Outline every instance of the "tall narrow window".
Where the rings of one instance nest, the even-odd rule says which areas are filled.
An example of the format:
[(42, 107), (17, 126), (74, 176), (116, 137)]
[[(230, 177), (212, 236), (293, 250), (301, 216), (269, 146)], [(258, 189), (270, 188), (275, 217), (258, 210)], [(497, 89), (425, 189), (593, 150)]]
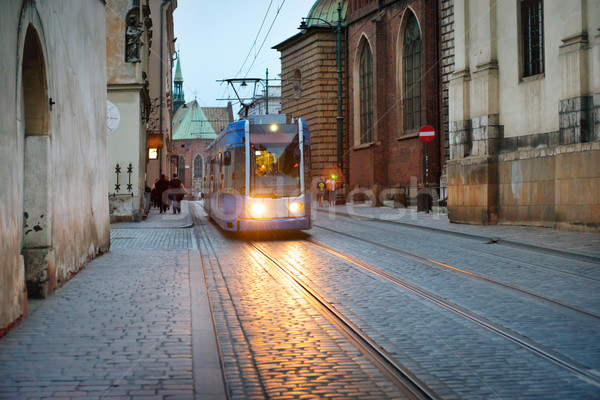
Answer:
[(203, 163), (202, 156), (198, 154), (199, 155), (196, 155), (194, 159), (194, 163), (193, 178), (196, 179), (202, 179), (203, 175)]
[(373, 142), (373, 68), (372, 53), (367, 42), (365, 40), (360, 57), (359, 77), (360, 99), (360, 128), (361, 135), (360, 139), (361, 144)]
[(405, 131), (414, 130), (420, 128), (421, 121), (421, 39), (419, 27), (415, 16), (411, 14), (407, 23), (404, 37), (403, 50), (403, 62), (404, 72), (403, 76), (404, 84), (404, 98), (403, 105), (404, 127)]
[(180, 155), (179, 154), (179, 159), (177, 171), (179, 179), (183, 182), (185, 183), (185, 169), (186, 171), (185, 164), (185, 160), (184, 156)]
[(523, 77), (531, 76), (544, 73), (544, 40), (543, 17), (543, 0), (521, 0), (521, 31), (523, 55)]

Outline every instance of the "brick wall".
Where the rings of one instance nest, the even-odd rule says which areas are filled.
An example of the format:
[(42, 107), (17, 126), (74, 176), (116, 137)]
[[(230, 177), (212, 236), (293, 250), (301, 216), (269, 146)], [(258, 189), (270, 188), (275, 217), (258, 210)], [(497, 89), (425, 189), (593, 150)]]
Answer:
[[(397, 42), (404, 39), (400, 32), (408, 6), (414, 12), (422, 32), (422, 70), (421, 97), (422, 126), (427, 122), (440, 132), (440, 108), (442, 103), (440, 95), (439, 74), (439, 50), (436, 9), (430, 1), (414, 0), (412, 1), (384, 1), (379, 12), (376, 2), (368, 2), (362, 8), (358, 3), (349, 7), (348, 38), (349, 65), (348, 76), (348, 129), (349, 183), (351, 189), (356, 186), (367, 187), (377, 184), (386, 187), (411, 184), (411, 178), (416, 177), (418, 183), (423, 185), (425, 176), (425, 147), (418, 137), (418, 131), (405, 132), (401, 126), (402, 98), (403, 94), (399, 92), (399, 83), (398, 46), (403, 46)], [(374, 99), (374, 142), (368, 145), (355, 145), (355, 124), (354, 117), (359, 111), (354, 109), (353, 99), (354, 61), (358, 56), (357, 51), (362, 37), (367, 38), (373, 52), (375, 77)], [(428, 145), (429, 163), (429, 181), (433, 184), (438, 183), (441, 172), (440, 142), (438, 133), (436, 140)], [(448, 63), (454, 59), (448, 58)]]
[[(311, 135), (311, 148), (312, 170), (313, 177), (319, 177), (327, 167), (336, 166), (337, 162), (337, 76), (336, 53), (336, 36), (334, 31), (325, 29), (311, 29), (307, 34), (301, 36), (288, 45), (280, 47), (282, 64), (282, 113), (286, 114), (290, 123), (290, 119), (303, 118), (307, 120)], [(300, 82), (296, 79), (299, 70)], [(342, 55), (342, 62), (345, 66), (345, 60)]]

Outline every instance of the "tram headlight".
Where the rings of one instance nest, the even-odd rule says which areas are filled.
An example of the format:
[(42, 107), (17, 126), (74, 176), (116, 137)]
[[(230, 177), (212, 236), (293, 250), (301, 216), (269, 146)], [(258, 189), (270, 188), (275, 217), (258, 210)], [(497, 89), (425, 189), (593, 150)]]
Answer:
[(264, 214), (265, 208), (264, 204), (259, 202), (255, 202), (248, 205), (248, 212), (251, 218), (263, 218)]
[(295, 215), (302, 214), (304, 210), (304, 204), (300, 202), (293, 202), (289, 204), (289, 210), (292, 215)]

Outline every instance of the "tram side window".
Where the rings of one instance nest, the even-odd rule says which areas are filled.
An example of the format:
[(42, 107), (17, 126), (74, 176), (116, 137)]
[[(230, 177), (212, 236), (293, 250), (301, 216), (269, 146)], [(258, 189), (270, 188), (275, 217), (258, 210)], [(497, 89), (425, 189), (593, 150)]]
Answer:
[(233, 185), (234, 191), (241, 195), (245, 195), (245, 155), (245, 146), (242, 146), (231, 149), (232, 157)]
[(310, 185), (310, 182), (312, 182), (311, 158), (310, 151), (310, 147), (309, 145), (305, 143), (304, 146), (303, 153), (304, 175), (304, 179), (305, 185)]

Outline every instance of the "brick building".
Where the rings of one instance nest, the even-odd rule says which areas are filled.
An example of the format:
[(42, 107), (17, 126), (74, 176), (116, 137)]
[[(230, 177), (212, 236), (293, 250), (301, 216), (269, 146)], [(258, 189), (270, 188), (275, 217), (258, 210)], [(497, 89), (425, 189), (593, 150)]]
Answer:
[[(439, 17), (440, 2), (428, 0), (398, 1), (372, 1), (349, 1), (347, 25), (348, 77), (348, 137), (349, 181), (350, 187), (360, 186), (369, 188), (375, 184), (385, 187), (400, 186), (423, 186), (425, 182), (425, 156), (427, 150), (429, 167), (428, 182), (432, 187), (439, 184), (443, 166), (444, 137), (439, 56), (441, 52)], [(426, 124), (432, 126), (437, 133), (434, 141), (426, 145), (418, 137), (418, 130)]]
[(178, 108), (173, 118), (172, 136), (170, 152), (171, 156), (171, 175), (177, 173), (187, 189), (195, 194), (203, 190), (203, 175), (204, 161), (206, 154), (206, 148), (233, 119), (233, 112), (230, 102), (227, 107), (200, 107), (198, 102), (194, 100)]
[[(414, 0), (410, 1), (363, 0), (341, 2), (343, 9), (342, 61), (343, 65), (343, 159), (346, 193), (357, 187), (371, 189), (375, 184), (382, 187), (405, 186), (425, 186), (425, 153), (427, 149), (429, 162), (428, 181), (431, 186), (439, 185), (449, 145), (447, 138), (448, 124), (448, 83), (453, 61), (452, 53), (453, 37), (452, 0)], [(292, 116), (302, 116), (308, 120), (313, 138), (312, 162), (314, 175), (336, 164), (336, 89), (335, 30), (331, 29), (337, 22), (338, 0), (319, 0), (313, 6), (306, 21), (309, 29), (305, 35), (299, 34), (276, 46), (281, 53), (283, 87), (282, 92), (282, 112)], [(418, 138), (418, 130), (427, 123), (436, 129), (436, 139), (426, 146)], [(329, 24), (318, 21), (325, 19)]]
[[(306, 20), (307, 29), (304, 33), (300, 33), (273, 47), (281, 52), (282, 74), (281, 112), (286, 114), (289, 122), (297, 118), (303, 118), (308, 122), (311, 136), (312, 177), (318, 177), (337, 165), (337, 77), (336, 54), (336, 26), (338, 18), (338, 0), (320, 1), (315, 2)], [(342, 65), (345, 65), (345, 33), (342, 37)], [(343, 21), (346, 17), (347, 3), (344, 4), (340, 14)], [(345, 109), (345, 97), (341, 97)]]

